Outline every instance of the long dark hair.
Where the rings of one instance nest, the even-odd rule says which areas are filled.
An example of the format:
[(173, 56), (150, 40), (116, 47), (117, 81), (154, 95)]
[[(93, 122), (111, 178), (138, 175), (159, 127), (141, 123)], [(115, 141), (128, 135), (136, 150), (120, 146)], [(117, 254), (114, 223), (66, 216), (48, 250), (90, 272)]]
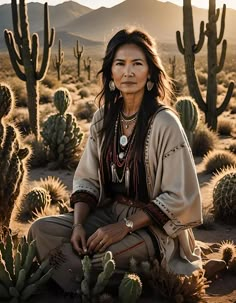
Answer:
[(134, 44), (141, 48), (145, 55), (149, 69), (150, 79), (154, 84), (153, 88), (149, 92), (146, 88), (139, 111), (136, 128), (136, 134), (134, 144), (134, 148), (135, 158), (140, 161), (143, 153), (143, 148), (144, 144), (140, 144), (140, 142), (144, 142), (148, 126), (148, 122), (151, 116), (155, 113), (158, 108), (164, 104), (169, 105), (173, 94), (171, 81), (167, 74), (157, 53), (154, 39), (147, 33), (139, 29), (125, 28), (116, 33), (110, 40), (108, 43), (103, 61), (102, 67), (98, 74), (102, 76), (102, 89), (97, 96), (99, 103), (99, 107), (104, 106), (104, 115), (103, 126), (101, 130), (101, 135), (105, 137), (102, 149), (102, 154), (104, 156), (114, 136), (115, 125), (120, 109), (122, 108), (123, 100), (120, 96), (120, 92), (117, 88), (113, 91), (110, 91), (109, 87), (109, 83), (111, 79), (111, 70), (113, 61), (116, 53), (119, 47), (126, 44)]

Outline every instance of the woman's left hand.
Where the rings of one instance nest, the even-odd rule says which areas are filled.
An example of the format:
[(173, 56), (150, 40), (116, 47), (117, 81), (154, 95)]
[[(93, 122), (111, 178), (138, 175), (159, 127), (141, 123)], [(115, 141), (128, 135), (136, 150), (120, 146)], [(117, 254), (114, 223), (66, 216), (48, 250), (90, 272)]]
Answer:
[(129, 230), (124, 223), (125, 222), (117, 222), (117, 223), (106, 225), (108, 226), (101, 227), (97, 229), (95, 233), (90, 236), (87, 241), (87, 248), (89, 253), (99, 252), (103, 252), (104, 251), (112, 244), (118, 242), (124, 238), (127, 234)]

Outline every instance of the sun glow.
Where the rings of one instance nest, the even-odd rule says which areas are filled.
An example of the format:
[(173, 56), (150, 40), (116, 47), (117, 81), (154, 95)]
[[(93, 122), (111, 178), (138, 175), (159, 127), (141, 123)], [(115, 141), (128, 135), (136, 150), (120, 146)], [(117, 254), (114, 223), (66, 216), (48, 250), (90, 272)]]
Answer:
[[(223, 3), (224, 5), (225, 3), (227, 8), (231, 8), (236, 9), (236, 1), (234, 0), (216, 0), (216, 6), (220, 8), (223, 7)], [(194, 6), (207, 9), (209, 5), (209, 1), (205, 0), (192, 0), (191, 2), (193, 6)], [(183, 0), (158, 0), (161, 2), (171, 2), (177, 5), (182, 6), (183, 4)]]

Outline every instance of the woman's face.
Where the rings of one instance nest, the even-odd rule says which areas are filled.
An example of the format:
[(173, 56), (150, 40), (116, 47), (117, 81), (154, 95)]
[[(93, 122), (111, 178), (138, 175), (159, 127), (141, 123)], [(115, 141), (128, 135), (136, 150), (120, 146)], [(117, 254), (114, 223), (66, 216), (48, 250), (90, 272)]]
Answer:
[(123, 96), (127, 94), (131, 94), (144, 93), (145, 87), (149, 73), (149, 68), (146, 59), (145, 55), (140, 47), (134, 44), (125, 44), (118, 48), (113, 61), (111, 70), (112, 78), (117, 88), (121, 92)]

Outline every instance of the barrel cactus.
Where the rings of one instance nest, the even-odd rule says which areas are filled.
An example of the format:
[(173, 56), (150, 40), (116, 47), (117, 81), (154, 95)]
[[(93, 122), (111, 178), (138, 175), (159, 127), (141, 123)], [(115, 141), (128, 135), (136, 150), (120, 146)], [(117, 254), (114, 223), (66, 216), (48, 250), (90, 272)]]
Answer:
[(138, 275), (136, 274), (125, 274), (124, 278), (123, 278), (119, 287), (119, 297), (122, 303), (135, 303), (141, 295), (142, 291), (142, 283)]
[(15, 106), (14, 96), (8, 84), (0, 83), (0, 185), (1, 183), (0, 192), (0, 229), (4, 226), (9, 226), (12, 212), (15, 205), (20, 199), (24, 192), (24, 186), (26, 182), (27, 170), (27, 165), (31, 151), (30, 147), (23, 143), (20, 133), (14, 124), (9, 122), (9, 118)]
[(214, 178), (218, 181), (214, 183), (213, 192), (213, 200), (214, 212), (215, 218), (221, 220), (226, 223), (232, 224), (236, 222), (235, 220), (236, 216), (236, 167), (230, 167), (217, 174)]
[(51, 277), (54, 269), (50, 267), (49, 260), (45, 259), (40, 266), (36, 260), (35, 262), (36, 252), (36, 247), (35, 240), (30, 243), (26, 241), (25, 237), (22, 238), (17, 247), (15, 253), (14, 250), (13, 243), (10, 231), (7, 236), (5, 241), (1, 240), (0, 243), (0, 302), (12, 302), (16, 303), (20, 302), (25, 301), (33, 295), (41, 285), (47, 282)]
[(225, 261), (227, 266), (228, 266), (236, 256), (236, 247), (233, 241), (222, 241), (219, 248), (219, 252), (221, 256), (221, 259)]
[(182, 124), (187, 136), (190, 145), (192, 148), (193, 142), (193, 138), (195, 130), (199, 122), (199, 113), (197, 105), (194, 100), (193, 98), (189, 97), (184, 98), (180, 97), (175, 104), (175, 108), (179, 115), (181, 123)]
[(43, 138), (45, 144), (49, 149), (49, 160), (53, 162), (56, 167), (63, 167), (70, 168), (73, 164), (74, 161), (77, 156), (79, 146), (83, 137), (83, 133), (81, 131), (79, 127), (75, 116), (71, 113), (66, 113), (68, 108), (71, 103), (71, 99), (70, 92), (65, 88), (59, 88), (54, 95), (54, 103), (56, 107), (59, 112), (57, 114), (49, 116), (47, 120), (44, 122), (43, 127), (41, 134)]
[(50, 195), (48, 191), (46, 189), (38, 187), (35, 187), (27, 193), (25, 197), (21, 202), (20, 207), (19, 205), (19, 210), (16, 216), (16, 219), (21, 222), (27, 222), (33, 218), (34, 216), (34, 212), (39, 211), (44, 208), (49, 206), (51, 201)]

